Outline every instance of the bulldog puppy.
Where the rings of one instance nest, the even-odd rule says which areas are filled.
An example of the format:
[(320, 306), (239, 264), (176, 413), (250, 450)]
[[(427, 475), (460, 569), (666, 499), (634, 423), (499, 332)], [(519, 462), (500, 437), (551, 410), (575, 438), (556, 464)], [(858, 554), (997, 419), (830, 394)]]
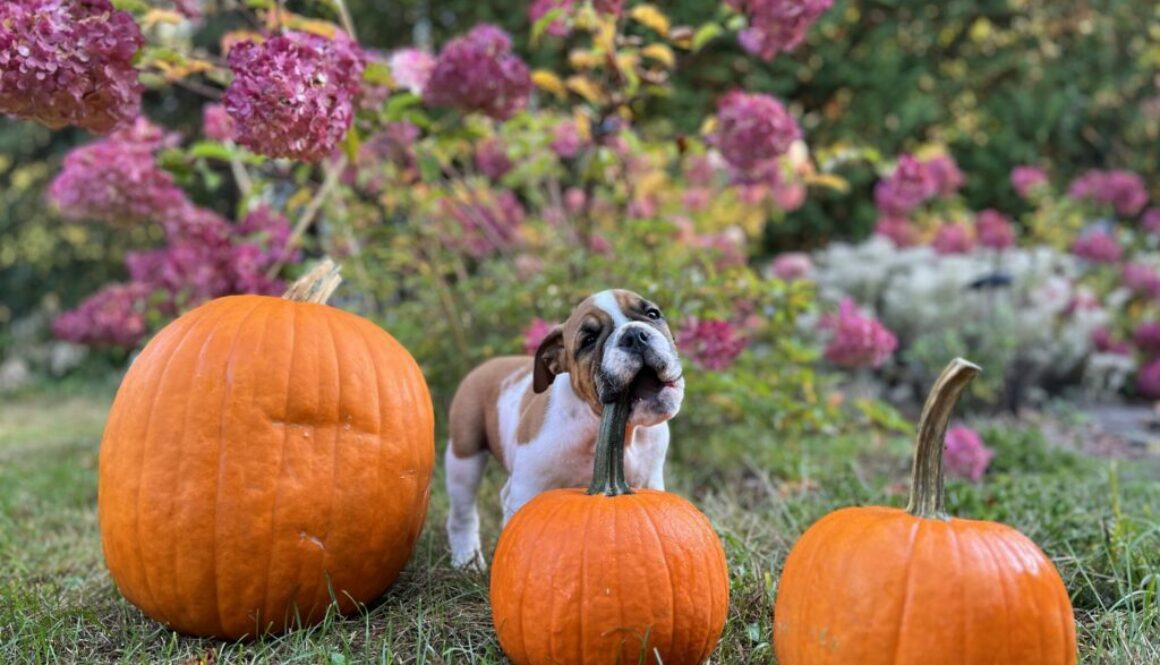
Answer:
[(498, 357), (482, 364), (466, 376), (458, 388), (450, 409), (450, 440), (445, 455), (447, 488), (451, 500), (447, 528), (454, 567), (484, 569), (475, 496), (489, 455), (496, 457), (510, 475), (500, 494), (506, 523), (523, 504), (548, 489), (585, 486), (591, 482), (596, 435), (605, 403), (614, 401), (627, 390), (633, 395), (625, 451), (625, 474), (632, 487), (664, 489), (663, 464), (669, 441), (668, 420), (678, 413), (684, 396), (684, 381), (674, 338), (658, 306), (627, 290), (607, 290), (588, 297), (575, 308), (565, 323), (552, 328), (533, 356)]

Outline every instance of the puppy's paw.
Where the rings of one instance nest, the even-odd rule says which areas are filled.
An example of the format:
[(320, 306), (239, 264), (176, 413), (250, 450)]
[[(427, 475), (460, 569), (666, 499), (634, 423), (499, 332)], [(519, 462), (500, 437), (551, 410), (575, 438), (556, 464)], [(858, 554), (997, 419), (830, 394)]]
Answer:
[(460, 552), (453, 552), (451, 559), (452, 565), (455, 569), (466, 572), (486, 573), (487, 565), (481, 550), (477, 549)]

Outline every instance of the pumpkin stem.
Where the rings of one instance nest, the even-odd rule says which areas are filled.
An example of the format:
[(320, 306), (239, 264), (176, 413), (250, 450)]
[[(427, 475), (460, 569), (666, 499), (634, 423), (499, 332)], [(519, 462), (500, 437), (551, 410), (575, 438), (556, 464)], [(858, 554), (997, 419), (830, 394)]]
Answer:
[(971, 381), (982, 371), (980, 367), (961, 358), (956, 358), (943, 370), (929, 393), (920, 417), (916, 434), (916, 449), (913, 463), (911, 488), (907, 512), (917, 517), (941, 519), (949, 519), (944, 510), (944, 472), (942, 463), (946, 432), (953, 409), (962, 392)]
[(325, 304), (334, 291), (341, 282), (340, 267), (329, 258), (324, 258), (302, 277), (293, 283), (281, 297), (288, 300), (321, 304)]
[(616, 402), (605, 404), (596, 444), (594, 468), (592, 482), (588, 490), (589, 495), (602, 494), (606, 496), (615, 496), (632, 493), (625, 478), (624, 467), (624, 448), (626, 429), (631, 407), (631, 394), (627, 389)]

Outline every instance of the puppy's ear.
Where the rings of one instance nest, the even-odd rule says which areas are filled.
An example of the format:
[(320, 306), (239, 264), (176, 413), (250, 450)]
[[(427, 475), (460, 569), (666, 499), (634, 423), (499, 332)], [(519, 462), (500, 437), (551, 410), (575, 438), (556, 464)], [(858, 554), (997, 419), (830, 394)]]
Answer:
[(543, 339), (535, 354), (533, 378), (533, 389), (535, 393), (542, 393), (551, 385), (557, 374), (562, 373), (564, 362), (563, 329), (562, 325), (555, 325)]

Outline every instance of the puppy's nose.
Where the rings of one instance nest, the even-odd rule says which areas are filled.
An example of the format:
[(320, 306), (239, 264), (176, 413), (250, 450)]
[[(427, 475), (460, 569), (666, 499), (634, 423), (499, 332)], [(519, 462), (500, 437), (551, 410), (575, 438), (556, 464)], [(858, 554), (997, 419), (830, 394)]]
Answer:
[(637, 352), (641, 352), (648, 346), (650, 339), (650, 332), (641, 328), (636, 330), (630, 330), (621, 335), (618, 344), (620, 348)]

